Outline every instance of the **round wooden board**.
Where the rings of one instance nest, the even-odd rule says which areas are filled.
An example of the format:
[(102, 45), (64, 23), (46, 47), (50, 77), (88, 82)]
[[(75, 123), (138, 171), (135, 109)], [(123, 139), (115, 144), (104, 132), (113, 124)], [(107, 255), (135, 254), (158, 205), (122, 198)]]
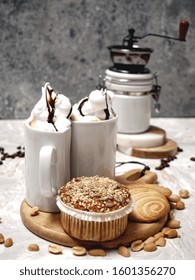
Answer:
[(118, 147), (119, 151), (129, 155), (141, 158), (158, 159), (167, 158), (173, 156), (177, 154), (177, 149), (178, 147), (176, 142), (172, 140), (168, 139), (167, 138), (164, 144), (164, 145), (156, 147), (145, 148), (139, 147), (128, 148)]
[(31, 208), (24, 199), (21, 205), (20, 213), (23, 222), (26, 227), (31, 231), (37, 235), (49, 241), (63, 245), (68, 247), (72, 247), (77, 245), (84, 246), (88, 248), (100, 247), (106, 249), (113, 249), (119, 247), (120, 245), (129, 246), (134, 241), (140, 239), (144, 240), (160, 231), (166, 222), (167, 218), (167, 214), (159, 220), (155, 222), (151, 223), (138, 223), (131, 221), (128, 222), (127, 228), (123, 234), (119, 237), (113, 240), (101, 242), (87, 241), (81, 241), (71, 237), (64, 231), (61, 225), (59, 213), (55, 214), (38, 211), (40, 213), (36, 216), (31, 216)]

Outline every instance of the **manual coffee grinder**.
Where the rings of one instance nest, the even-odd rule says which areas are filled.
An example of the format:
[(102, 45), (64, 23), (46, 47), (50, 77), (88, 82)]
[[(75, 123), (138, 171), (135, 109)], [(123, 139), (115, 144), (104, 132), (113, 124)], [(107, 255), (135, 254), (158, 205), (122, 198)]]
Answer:
[(118, 149), (126, 154), (139, 157), (158, 158), (162, 158), (168, 156), (174, 156), (177, 152), (177, 144), (173, 141), (166, 139), (166, 132), (159, 128), (150, 125), (151, 111), (151, 101), (153, 98), (154, 104), (154, 110), (158, 113), (160, 109), (160, 104), (159, 102), (161, 87), (158, 83), (157, 78), (157, 73), (153, 74), (151, 72), (146, 66), (153, 51), (151, 48), (137, 46), (138, 40), (150, 36), (154, 36), (174, 40), (185, 41), (185, 39), (189, 25), (189, 21), (181, 20), (179, 27), (179, 37), (177, 38), (151, 33), (139, 37), (135, 35), (135, 29), (128, 29), (128, 35), (123, 38), (122, 45), (113, 45), (108, 47), (113, 65), (105, 71), (105, 84), (106, 88), (114, 92), (113, 104), (113, 108), (118, 116), (118, 124), (117, 141)]

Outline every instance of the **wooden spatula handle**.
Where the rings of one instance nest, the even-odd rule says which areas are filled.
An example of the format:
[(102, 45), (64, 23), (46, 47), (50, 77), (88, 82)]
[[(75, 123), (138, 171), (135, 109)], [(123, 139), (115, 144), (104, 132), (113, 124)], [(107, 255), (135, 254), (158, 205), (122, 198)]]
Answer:
[(185, 41), (186, 36), (189, 26), (189, 22), (186, 20), (182, 20), (180, 21), (179, 30), (179, 40), (184, 41)]

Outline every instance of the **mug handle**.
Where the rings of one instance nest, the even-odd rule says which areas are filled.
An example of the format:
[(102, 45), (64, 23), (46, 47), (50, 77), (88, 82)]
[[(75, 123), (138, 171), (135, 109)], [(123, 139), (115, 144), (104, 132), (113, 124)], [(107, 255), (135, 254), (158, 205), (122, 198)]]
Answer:
[(57, 159), (57, 155), (55, 147), (49, 146), (45, 146), (41, 148), (39, 156), (39, 175), (40, 189), (43, 196), (48, 197), (53, 197), (57, 194), (57, 190), (54, 188), (55, 184), (53, 184), (56, 180), (57, 172), (56, 165)]

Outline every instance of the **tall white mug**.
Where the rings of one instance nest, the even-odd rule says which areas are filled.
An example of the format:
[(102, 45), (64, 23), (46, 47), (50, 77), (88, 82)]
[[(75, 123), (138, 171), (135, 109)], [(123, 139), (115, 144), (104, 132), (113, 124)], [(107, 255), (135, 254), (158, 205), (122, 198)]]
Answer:
[(26, 186), (25, 194), (25, 198), (27, 202), (31, 207), (38, 206), (40, 211), (51, 212), (59, 212), (59, 209), (56, 205), (56, 198), (58, 189), (64, 184), (70, 180), (70, 154), (71, 132), (71, 127), (68, 127), (64, 132), (51, 132), (38, 130), (30, 126), (27, 119), (24, 124), (25, 128), (25, 188)]
[(71, 153), (71, 178), (74, 178), (82, 176), (93, 176), (97, 175), (111, 178), (115, 178), (115, 167), (116, 153), (117, 131), (117, 117), (114, 117), (113, 119), (89, 122), (76, 121), (72, 121)]

